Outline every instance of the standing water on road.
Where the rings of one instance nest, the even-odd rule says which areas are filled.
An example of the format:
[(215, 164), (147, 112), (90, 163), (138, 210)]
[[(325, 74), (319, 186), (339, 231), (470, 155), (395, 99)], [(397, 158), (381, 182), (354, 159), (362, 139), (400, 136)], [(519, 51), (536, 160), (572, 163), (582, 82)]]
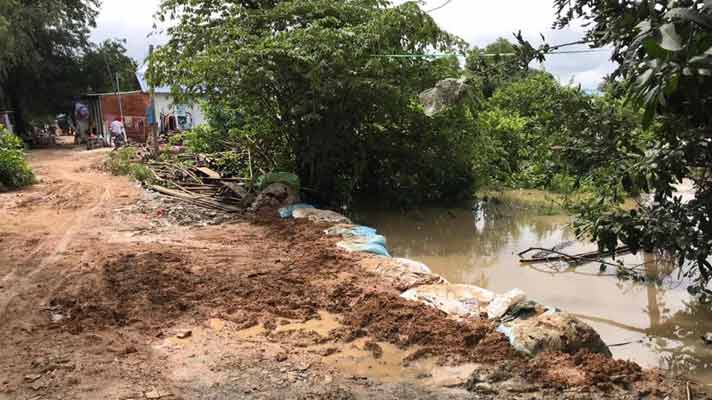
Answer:
[(697, 302), (687, 293), (687, 283), (678, 279), (677, 271), (666, 262), (655, 262), (654, 256), (630, 255), (619, 257), (627, 265), (645, 264), (644, 271), (653, 283), (643, 283), (617, 278), (613, 267), (601, 272), (599, 262), (573, 268), (559, 263), (521, 265), (517, 253), (531, 247), (550, 248), (561, 245), (567, 246), (561, 251), (572, 254), (595, 250), (595, 244), (577, 241), (571, 227), (572, 219), (569, 215), (545, 215), (541, 212), (504, 205), (488, 204), (477, 210), (462, 208), (437, 208), (417, 209), (406, 212), (379, 210), (358, 210), (355, 221), (374, 227), (388, 239), (388, 246), (393, 256), (411, 258), (424, 263), (453, 283), (473, 284), (502, 293), (516, 287), (525, 291), (530, 298), (542, 304), (559, 308), (578, 316), (597, 330), (616, 358), (630, 359), (645, 367), (658, 367), (678, 373), (690, 374), (703, 382), (712, 384), (712, 345), (706, 345), (701, 338), (706, 332), (712, 332), (712, 313), (710, 305)]

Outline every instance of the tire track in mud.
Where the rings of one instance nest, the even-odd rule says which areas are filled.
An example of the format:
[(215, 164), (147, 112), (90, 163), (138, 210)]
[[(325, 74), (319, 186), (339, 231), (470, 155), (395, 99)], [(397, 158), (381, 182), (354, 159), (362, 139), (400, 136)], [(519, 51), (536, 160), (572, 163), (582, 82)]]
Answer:
[[(60, 176), (50, 184), (65, 187), (70, 187), (74, 185), (87, 185), (94, 182), (91, 192), (96, 193), (101, 190), (101, 194), (88, 204), (72, 218), (61, 237), (55, 242), (42, 242), (17, 263), (17, 265), (0, 280), (0, 284), (9, 290), (0, 291), (0, 316), (5, 317), (9, 306), (17, 297), (25, 292), (32, 285), (36, 284), (35, 278), (49, 267), (60, 261), (65, 251), (86, 225), (87, 218), (97, 212), (102, 205), (106, 204), (114, 197), (109, 184), (102, 184), (99, 176), (89, 181), (74, 178), (83, 174), (71, 173), (61, 171)], [(49, 250), (49, 254), (45, 255), (35, 267), (20, 276), (17, 271), (26, 267), (32, 258), (45, 250)], [(64, 279), (58, 279), (51, 282), (52, 287), (48, 289), (48, 293), (54, 292), (56, 288), (60, 286)], [(86, 256), (89, 249), (85, 248), (82, 253), (82, 259)]]

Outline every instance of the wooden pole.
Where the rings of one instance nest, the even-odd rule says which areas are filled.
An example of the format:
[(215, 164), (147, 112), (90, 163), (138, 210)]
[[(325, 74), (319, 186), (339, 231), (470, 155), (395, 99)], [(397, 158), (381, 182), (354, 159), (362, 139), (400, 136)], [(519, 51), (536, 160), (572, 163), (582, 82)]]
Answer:
[(117, 72), (115, 73), (116, 87), (116, 94), (118, 102), (121, 120), (122, 125), (123, 127), (124, 145), (128, 145), (128, 140), (127, 133), (125, 127), (126, 123), (122, 105), (122, 101), (120, 89), (119, 73)]
[[(158, 116), (156, 112), (155, 101), (155, 89), (153, 83), (149, 83), (149, 91), (151, 112), (153, 113), (154, 120), (151, 129), (151, 154), (154, 159), (158, 159), (159, 154), (158, 131)], [(150, 44), (149, 49), (148, 68), (149, 76), (152, 71), (151, 67), (152, 63), (152, 58), (154, 46)]]

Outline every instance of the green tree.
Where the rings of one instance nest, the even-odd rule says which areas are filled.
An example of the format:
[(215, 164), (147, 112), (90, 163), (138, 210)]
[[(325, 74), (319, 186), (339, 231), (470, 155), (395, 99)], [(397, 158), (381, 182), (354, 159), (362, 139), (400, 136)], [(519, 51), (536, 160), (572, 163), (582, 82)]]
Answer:
[[(710, 258), (712, 250), (712, 112), (712, 21), (712, 3), (701, 0), (655, 1), (555, 0), (559, 27), (567, 26), (575, 19), (583, 19), (588, 27), (586, 38), (595, 46), (613, 46), (613, 58), (620, 64), (615, 74), (627, 89), (629, 99), (644, 107), (644, 121), (649, 125), (656, 121), (657, 126), (642, 152), (614, 150), (600, 168), (606, 171), (604, 184), (600, 184), (597, 201), (582, 207), (580, 229), (592, 233), (601, 247), (612, 248), (620, 240), (635, 250), (662, 250), (675, 255), (686, 274), (696, 279), (696, 289), (705, 287), (712, 277)], [(618, 206), (629, 192), (649, 192), (654, 198), (634, 210), (624, 210)], [(694, 183), (695, 198), (687, 203), (676, 195), (675, 185), (689, 181)]]
[(87, 48), (89, 28), (94, 26), (100, 0), (40, 0), (34, 1), (10, 0), (0, 0), (0, 83), (0, 103), (16, 111), (18, 130), (24, 131), (27, 116), (38, 115), (64, 108), (69, 108), (70, 95), (74, 90), (74, 82), (71, 78), (80, 72), (77, 55)]
[(486, 98), (490, 97), (497, 89), (506, 84), (515, 80), (520, 79), (528, 72), (528, 65), (522, 65), (518, 56), (518, 47), (504, 38), (499, 38), (482, 49), (476, 47), (468, 51), (466, 59), (466, 70), (472, 73), (473, 79), (477, 80), (482, 90), (483, 94)]
[[(436, 23), (413, 2), (394, 7), (384, 0), (347, 0), (223, 1), (199, 2), (184, 0), (167, 0), (162, 3), (160, 18), (175, 18), (175, 25), (168, 30), (170, 40), (155, 52), (149, 76), (155, 84), (167, 84), (189, 96), (201, 96), (210, 104), (241, 115), (243, 133), (278, 155), (280, 167), (294, 169), (306, 187), (322, 200), (333, 200), (341, 195), (367, 190), (387, 181), (394, 190), (415, 194), (417, 189), (434, 194), (448, 192), (440, 189), (452, 183), (451, 178), (440, 184), (431, 180), (446, 173), (445, 159), (466, 161), (467, 157), (449, 157), (457, 148), (450, 145), (461, 137), (463, 132), (447, 131), (422, 116), (414, 100), (418, 93), (434, 84), (445, 71), (452, 73), (453, 63), (431, 61), (426, 57), (392, 57), (396, 55), (425, 55), (434, 51), (455, 51), (462, 42), (440, 30)], [(469, 178), (465, 177), (458, 185), (459, 190), (467, 189)], [(427, 163), (431, 154), (441, 161), (437, 166)], [(402, 173), (393, 169), (407, 164)], [(470, 171), (466, 164), (457, 171)], [(437, 135), (451, 135), (455, 138), (441, 138)]]
[(100, 93), (113, 92), (115, 89), (115, 75), (119, 74), (120, 90), (125, 91), (137, 90), (140, 88), (135, 74), (137, 69), (137, 64), (135, 60), (126, 55), (125, 40), (114, 40), (108, 39), (97, 45), (92, 43), (87, 50), (82, 54), (81, 61), (81, 66), (80, 83), (82, 89), (88, 92)]

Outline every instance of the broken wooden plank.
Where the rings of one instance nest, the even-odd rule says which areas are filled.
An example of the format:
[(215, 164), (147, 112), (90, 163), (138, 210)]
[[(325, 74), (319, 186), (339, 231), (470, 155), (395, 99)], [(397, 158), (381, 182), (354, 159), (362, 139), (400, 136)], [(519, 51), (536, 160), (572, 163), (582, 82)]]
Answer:
[(175, 197), (182, 198), (193, 198), (196, 197), (192, 195), (184, 192), (168, 188), (158, 185), (151, 185), (150, 188), (160, 193)]
[(209, 178), (216, 179), (221, 179), (221, 175), (217, 172), (209, 168), (205, 167), (195, 167), (195, 171), (196, 170), (200, 172)]

